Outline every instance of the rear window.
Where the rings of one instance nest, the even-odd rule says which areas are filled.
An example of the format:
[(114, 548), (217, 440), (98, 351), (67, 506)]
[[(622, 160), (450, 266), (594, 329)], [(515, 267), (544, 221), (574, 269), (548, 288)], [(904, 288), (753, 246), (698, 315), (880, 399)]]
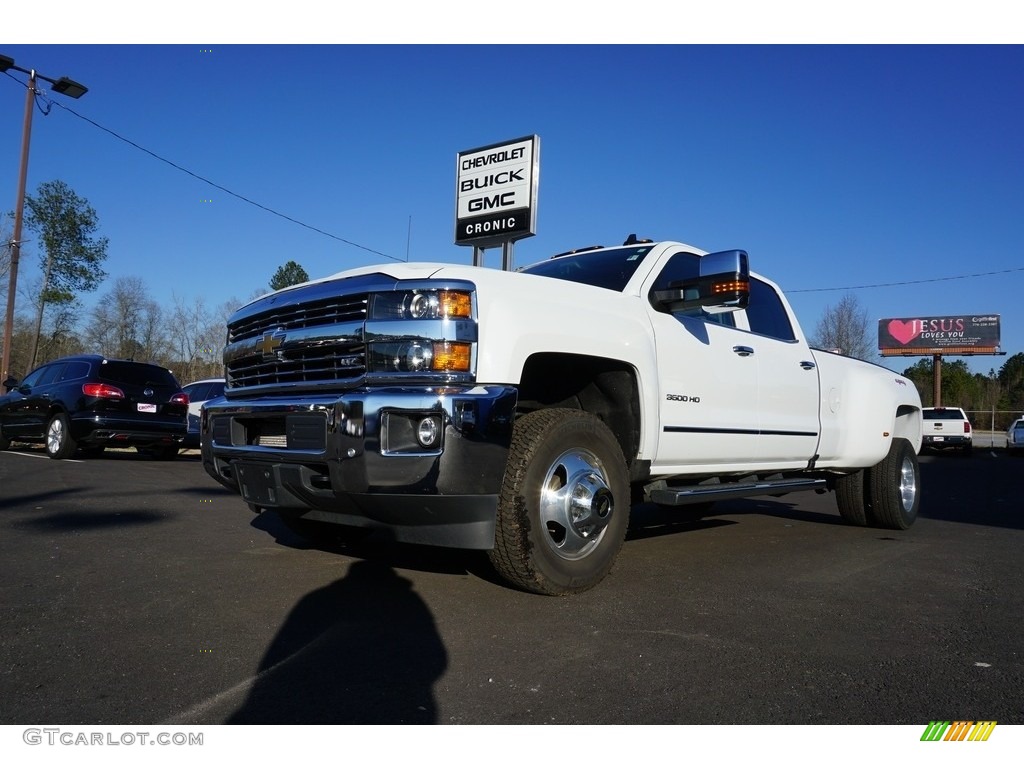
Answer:
[(965, 415), (960, 409), (937, 408), (923, 409), (923, 417), (927, 420), (967, 420)]
[(136, 386), (164, 386), (178, 389), (179, 385), (172, 373), (168, 370), (154, 365), (116, 361), (109, 361), (102, 364), (99, 369), (99, 376), (106, 381)]

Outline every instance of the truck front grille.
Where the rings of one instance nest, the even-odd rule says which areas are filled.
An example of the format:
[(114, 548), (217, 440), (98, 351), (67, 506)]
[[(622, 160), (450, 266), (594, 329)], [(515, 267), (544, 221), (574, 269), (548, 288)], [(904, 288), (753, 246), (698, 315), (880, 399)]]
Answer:
[(270, 388), (329, 382), (344, 385), (344, 381), (356, 381), (365, 375), (366, 367), (363, 327), (367, 312), (368, 292), (333, 295), (324, 293), (336, 285), (321, 284), (297, 289), (286, 296), (287, 303), (274, 296), (260, 300), (228, 324), (228, 354), (224, 357), (228, 391), (254, 387)]
[(365, 372), (365, 350), (364, 345), (339, 343), (328, 347), (322, 346), (303, 348), (282, 353), (280, 357), (269, 361), (265, 360), (261, 354), (239, 358), (229, 363), (226, 367), (229, 387), (236, 388), (283, 384), (310, 383), (326, 381), (341, 381), (362, 377)]
[(286, 330), (365, 320), (368, 297), (366, 293), (343, 296), (333, 296), (306, 303), (273, 309), (246, 317), (230, 324), (228, 328), (228, 344), (280, 329)]

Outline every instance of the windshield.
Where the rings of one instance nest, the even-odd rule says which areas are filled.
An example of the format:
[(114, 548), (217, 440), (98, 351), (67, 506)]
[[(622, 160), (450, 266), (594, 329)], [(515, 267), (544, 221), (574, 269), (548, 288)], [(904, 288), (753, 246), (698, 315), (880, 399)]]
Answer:
[(621, 292), (652, 247), (647, 245), (588, 251), (554, 258), (517, 270), (525, 273), (592, 285), (598, 287)]

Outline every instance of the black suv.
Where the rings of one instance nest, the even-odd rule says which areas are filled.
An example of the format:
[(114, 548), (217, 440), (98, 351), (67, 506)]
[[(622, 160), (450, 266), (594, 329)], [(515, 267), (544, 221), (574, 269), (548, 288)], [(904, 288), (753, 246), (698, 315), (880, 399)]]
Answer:
[(132, 447), (164, 459), (174, 458), (186, 434), (188, 398), (171, 372), (156, 365), (124, 360), (108, 359), (98, 355), (83, 355), (64, 358), (42, 365), (19, 382), (11, 378), (2, 383), (8, 392), (0, 397), (0, 450), (7, 449), (12, 441), (44, 443), (49, 457), (56, 459), (69, 458), (78, 447), (87, 455), (98, 455), (107, 447)]

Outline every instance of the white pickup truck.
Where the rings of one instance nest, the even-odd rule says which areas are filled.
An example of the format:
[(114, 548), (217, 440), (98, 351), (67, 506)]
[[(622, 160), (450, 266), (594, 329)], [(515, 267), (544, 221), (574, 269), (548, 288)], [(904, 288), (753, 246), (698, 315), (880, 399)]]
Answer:
[(626, 536), (631, 504), (643, 500), (668, 507), (803, 490), (835, 491), (840, 514), (848, 523), (906, 530), (914, 522), (920, 502), (921, 403), (914, 383), (882, 367), (811, 348), (778, 286), (749, 271), (746, 252), (707, 253), (679, 242), (649, 242), (630, 236), (622, 246), (579, 250), (512, 272), (447, 264), (399, 263), (356, 269), (269, 294), (240, 309), (229, 321), (224, 357), (228, 385), (224, 397), (205, 404), (201, 424), (203, 465), (211, 476), (242, 495), (255, 512), (273, 507), (290, 527), (311, 537), (378, 528), (398, 541), (487, 550), (498, 573), (520, 588), (544, 594), (566, 594), (591, 588), (609, 572)]
[(971, 423), (963, 409), (958, 407), (940, 407), (925, 408), (922, 413), (922, 449), (946, 450), (955, 449), (964, 453), (971, 453), (973, 446), (973, 439)]

